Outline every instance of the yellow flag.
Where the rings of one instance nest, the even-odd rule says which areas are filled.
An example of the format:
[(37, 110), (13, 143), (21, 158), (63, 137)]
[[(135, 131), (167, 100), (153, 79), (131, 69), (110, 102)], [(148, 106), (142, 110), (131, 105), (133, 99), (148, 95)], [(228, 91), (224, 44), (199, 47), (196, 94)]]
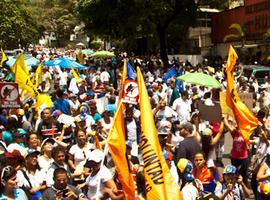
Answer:
[(2, 56), (1, 62), (1, 66), (7, 59), (8, 61), (7, 57), (4, 52), (2, 48), (1, 50)]
[(39, 65), (36, 70), (35, 75), (35, 86), (37, 89), (38, 85), (42, 82), (42, 64), (39, 64)]
[(53, 106), (53, 103), (50, 96), (46, 94), (39, 94), (36, 99), (36, 102), (34, 106), (36, 110), (36, 111), (40, 111), (39, 110), (41, 106), (45, 107), (49, 107), (49, 108)]
[(115, 114), (114, 120), (108, 136), (107, 142), (108, 142), (109, 149), (117, 170), (120, 182), (121, 182), (125, 196), (125, 199), (130, 200), (135, 200), (135, 193), (134, 180), (129, 167), (129, 161), (127, 160), (126, 151), (126, 147), (124, 129), (124, 122), (123, 111), (124, 113), (122, 102), (120, 102), (120, 103), (117, 110)]
[(19, 61), (20, 67), (26, 74), (26, 75), (30, 75), (29, 74), (28, 66), (25, 64), (24, 57), (23, 53), (21, 53), (17, 59), (15, 63), (12, 67), (11, 69), (15, 74), (16, 72), (15, 71), (16, 67), (14, 66), (16, 66), (16, 62)]
[(247, 143), (248, 141), (249, 143), (249, 138), (255, 128), (259, 125), (259, 121), (258, 120), (242, 101), (240, 98), (234, 85), (234, 76), (233, 72), (234, 66), (238, 57), (235, 51), (232, 46), (230, 46), (227, 65), (226, 69), (227, 79), (226, 98), (228, 106), (233, 110), (235, 118), (241, 134)]
[(146, 184), (147, 199), (172, 200), (177, 200), (182, 199), (178, 185), (175, 182), (171, 174), (168, 166), (163, 155), (162, 150), (159, 143), (157, 131), (155, 125), (151, 107), (146, 88), (141, 72), (139, 67), (137, 67), (137, 73), (139, 93), (139, 102), (141, 114), (141, 131), (142, 129), (140, 147), (142, 152), (144, 164), (144, 172)]
[(14, 65), (13, 66), (15, 74), (15, 82), (18, 83), (19, 87), (23, 90), (25, 90), (29, 92), (30, 96), (38, 95), (38, 93), (34, 87), (33, 83), (31, 82), (29, 74), (28, 74), (24, 71), (25, 66), (23, 54), (21, 54), (17, 59)]
[(82, 80), (81, 79), (77, 73), (72, 66), (71, 70), (73, 74), (73, 75), (75, 78), (77, 83), (80, 83)]
[(80, 64), (84, 64), (84, 59), (83, 54), (81, 48), (77, 55), (78, 59)]

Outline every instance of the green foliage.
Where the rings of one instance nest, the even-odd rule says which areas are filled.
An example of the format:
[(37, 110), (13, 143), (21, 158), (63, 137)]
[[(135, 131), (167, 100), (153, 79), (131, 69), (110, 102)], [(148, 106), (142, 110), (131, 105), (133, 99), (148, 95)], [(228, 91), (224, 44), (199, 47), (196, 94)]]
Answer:
[(91, 42), (89, 47), (96, 50), (100, 48), (102, 45), (102, 43), (97, 41), (93, 41)]
[[(166, 64), (168, 60), (167, 55), (167, 38), (168, 30), (171, 30), (174, 35), (176, 35), (175, 31), (179, 31), (180, 35), (184, 31), (186, 32), (188, 27), (192, 25), (195, 19), (197, 6), (193, 0), (173, 0), (169, 1), (165, 0), (97, 0), (80, 0), (77, 9), (81, 20), (85, 22), (87, 32), (91, 32), (105, 38), (124, 40), (129, 41), (144, 37), (157, 37), (160, 42), (160, 47), (162, 60)], [(177, 30), (173, 29), (175, 23), (181, 24), (177, 28)], [(185, 33), (181, 37), (185, 37)]]
[(41, 28), (33, 16), (31, 10), (25, 8), (25, 1), (21, 0), (0, 0), (0, 11), (1, 9), (0, 18), (0, 30), (1, 46), (4, 48), (17, 48), (20, 43), (23, 47), (27, 44), (36, 42), (39, 37), (39, 31)]

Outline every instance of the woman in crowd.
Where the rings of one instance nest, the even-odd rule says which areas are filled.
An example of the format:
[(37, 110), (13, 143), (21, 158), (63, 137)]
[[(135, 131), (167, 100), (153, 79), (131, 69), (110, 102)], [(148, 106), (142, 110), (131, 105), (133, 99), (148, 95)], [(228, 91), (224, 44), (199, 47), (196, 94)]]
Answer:
[(18, 183), (19, 187), (23, 188), (26, 193), (28, 197), (33, 197), (31, 196), (38, 194), (36, 193), (40, 193), (41, 196), (41, 192), (46, 189), (46, 182), (45, 184), (46, 176), (45, 171), (42, 171), (38, 163), (38, 158), (39, 152), (34, 149), (29, 149), (25, 158), (25, 164), (24, 168), (23, 168), (18, 171), (17, 178)]
[[(117, 188), (115, 182), (113, 181), (113, 177), (111, 173), (107, 167), (105, 165), (101, 166), (101, 163), (104, 156), (103, 151), (97, 149), (91, 152), (91, 154), (85, 163), (85, 167), (89, 172), (89, 174), (84, 183), (78, 186), (81, 187), (81, 188), (87, 186), (87, 195), (88, 199), (94, 199), (98, 198), (105, 199), (113, 199), (117, 200), (119, 199), (123, 199), (123, 195), (117, 195)], [(99, 191), (97, 191), (98, 187), (99, 183), (100, 184), (99, 189)]]
[(224, 124), (231, 134), (231, 135), (233, 139), (233, 143), (231, 153), (231, 161), (232, 165), (236, 167), (243, 178), (244, 179), (244, 183), (247, 184), (247, 180), (248, 176), (247, 172), (248, 170), (248, 145), (240, 133), (240, 131), (236, 124), (232, 121), (229, 122), (227, 118), (224, 118)]
[(195, 166), (193, 169), (193, 174), (195, 178), (200, 180), (202, 182), (204, 191), (207, 192), (214, 193), (216, 189), (221, 186), (220, 184), (221, 178), (219, 175), (218, 169), (215, 167), (213, 167), (209, 168), (206, 164), (205, 154), (202, 152), (198, 153), (196, 153), (194, 157), (194, 162)]
[(110, 117), (110, 110), (105, 110), (103, 114), (103, 116), (99, 121), (100, 125), (102, 126), (102, 130), (106, 131), (105, 132), (105, 133), (109, 133), (110, 129), (112, 125), (113, 119), (114, 118)]
[(215, 193), (220, 199), (221, 200), (244, 200), (245, 198), (249, 198), (250, 195), (250, 191), (244, 183), (241, 175), (237, 175), (237, 171), (236, 167), (232, 165), (229, 165), (224, 168), (223, 175), (224, 183), (223, 181), (221, 190), (215, 192)]
[(53, 160), (51, 153), (52, 153), (53, 144), (55, 143), (54, 139), (48, 138), (44, 140), (41, 145), (41, 154), (38, 158), (38, 162), (40, 167), (42, 168), (40, 169), (46, 169), (44, 170), (48, 169), (51, 164), (52, 164)]
[(27, 136), (26, 140), (28, 145), (29, 150), (30, 149), (34, 149), (40, 151), (40, 142), (36, 133), (29, 133)]
[(7, 165), (9, 166), (5, 166), (1, 171), (0, 188), (0, 200), (26, 200), (28, 199), (25, 193), (22, 189), (18, 188), (17, 181), (17, 172), (14, 167)]

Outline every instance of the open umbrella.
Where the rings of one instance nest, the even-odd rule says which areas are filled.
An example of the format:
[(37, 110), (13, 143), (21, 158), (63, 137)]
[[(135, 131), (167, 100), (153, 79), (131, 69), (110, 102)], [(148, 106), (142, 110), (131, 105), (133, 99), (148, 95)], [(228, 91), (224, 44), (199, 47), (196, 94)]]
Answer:
[(52, 60), (50, 60), (44, 63), (43, 66), (47, 66), (52, 67), (58, 66), (64, 68), (70, 68), (72, 67), (76, 69), (86, 69), (86, 67), (78, 63), (67, 58), (61, 57), (57, 58), (56, 58)]
[(181, 76), (177, 77), (177, 80), (183, 81), (187, 83), (199, 85), (208, 87), (217, 88), (221, 88), (221, 84), (213, 77), (209, 75), (202, 73), (194, 72), (196, 73), (188, 73)]
[(93, 59), (94, 58), (111, 58), (115, 56), (116, 55), (112, 52), (108, 51), (99, 51), (92, 54)]
[[(33, 66), (35, 66), (39, 64), (40, 62), (39, 60), (34, 57), (25, 55), (25, 62), (27, 66), (31, 68)], [(9, 57), (8, 61), (6, 63), (9, 67), (13, 66), (17, 58), (15, 57)]]
[(84, 54), (93, 54), (95, 52), (93, 50), (89, 49), (83, 49), (82, 52)]

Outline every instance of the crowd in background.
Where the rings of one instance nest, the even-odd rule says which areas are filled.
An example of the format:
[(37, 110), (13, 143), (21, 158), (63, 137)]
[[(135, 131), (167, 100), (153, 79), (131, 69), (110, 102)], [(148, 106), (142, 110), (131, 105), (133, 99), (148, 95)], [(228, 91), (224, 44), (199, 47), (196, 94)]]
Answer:
[[(221, 122), (203, 120), (198, 109), (199, 100), (209, 107), (219, 102), (219, 94), (226, 89), (225, 63), (213, 68), (202, 65), (193, 66), (187, 62), (181, 62), (175, 59), (170, 62), (181, 75), (190, 72), (202, 72), (215, 77), (222, 85), (222, 89), (216, 89), (184, 83), (179, 84), (173, 76), (165, 81), (164, 76), (170, 68), (162, 65), (162, 61), (156, 56), (142, 57), (130, 56), (125, 53), (121, 53), (115, 57), (110, 59), (93, 59), (89, 57), (85, 57), (86, 70), (77, 70), (82, 82), (77, 82), (70, 69), (43, 66), (42, 81), (36, 89), (41, 93), (50, 95), (53, 102), (53, 107), (42, 106), (37, 109), (34, 105), (36, 101), (34, 97), (21, 97), (21, 109), (0, 109), (0, 169), (0, 199), (42, 199), (47, 200), (58, 199), (124, 199), (122, 188), (112, 159), (109, 152), (105, 150), (107, 138), (111, 128), (119, 99), (120, 82), (124, 57), (134, 68), (139, 66), (142, 70), (154, 116), (159, 141), (163, 154), (175, 181), (178, 185), (184, 200), (191, 200), (204, 197), (206, 193), (210, 193), (212, 198), (218, 198), (222, 200), (240, 200), (250, 197), (252, 193), (255, 199), (270, 199), (270, 149), (269, 145), (270, 133), (270, 116), (269, 112), (270, 96), (270, 77), (265, 77), (265, 83), (260, 86), (254, 76), (246, 77), (242, 74), (243, 69), (239, 64), (235, 69), (235, 84), (239, 93), (253, 93), (253, 107), (252, 111), (261, 123), (252, 134), (248, 142), (244, 140), (233, 117), (223, 113)], [(137, 104), (126, 103), (124, 119), (127, 154), (136, 187), (136, 199), (146, 199), (143, 163), (140, 147), (141, 130), (140, 123), (140, 110)], [(31, 54), (41, 60), (48, 60), (57, 57), (68, 57), (72, 59), (76, 59), (75, 51), (46, 50), (38, 49)], [(231, 164), (224, 166), (223, 161), (225, 134), (230, 134), (232, 138)], [(0, 68), (1, 82), (14, 82), (14, 76), (9, 67), (4, 64)], [(30, 70), (30, 76), (34, 77), (35, 67)]]

